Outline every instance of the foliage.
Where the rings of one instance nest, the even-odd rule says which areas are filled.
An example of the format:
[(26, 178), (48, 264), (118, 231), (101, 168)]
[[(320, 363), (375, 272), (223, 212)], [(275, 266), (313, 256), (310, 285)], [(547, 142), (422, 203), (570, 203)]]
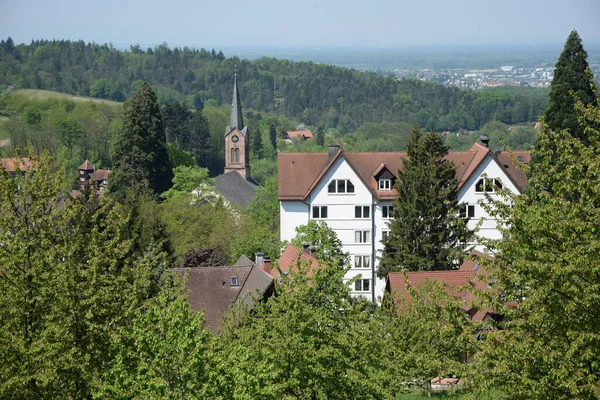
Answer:
[[(0, 367), (0, 398), (91, 398), (102, 393), (106, 374), (114, 364), (118, 351), (115, 343), (130, 326), (139, 308), (150, 305), (159, 293), (168, 286), (163, 278), (166, 260), (155, 245), (142, 253), (136, 252), (128, 238), (129, 210), (124, 206), (112, 203), (109, 198), (98, 199), (95, 193), (86, 191), (79, 199), (65, 198), (60, 175), (53, 172), (51, 159), (45, 155), (38, 157), (30, 153), (32, 167), (27, 172), (11, 177), (4, 169), (0, 174), (0, 233), (2, 244), (0, 248), (0, 318), (0, 356), (4, 361)], [(122, 348), (125, 353), (133, 352), (133, 348)]]
[[(506, 217), (510, 227), (506, 233), (506, 239), (494, 244), (498, 255), (488, 267), (496, 290), (489, 292), (489, 304), (506, 315), (507, 322), (502, 326), (503, 331), (488, 336), (482, 351), (478, 354), (480, 384), (485, 388), (499, 388), (508, 398), (525, 399), (543, 398), (562, 399), (580, 398), (587, 399), (598, 398), (600, 385), (600, 327), (598, 323), (600, 304), (598, 285), (600, 278), (599, 256), (600, 252), (600, 131), (596, 128), (600, 120), (600, 108), (593, 106), (586, 106), (579, 101), (575, 110), (586, 135), (585, 140), (572, 135), (567, 130), (555, 131), (544, 125), (534, 152), (536, 173), (530, 177), (528, 190), (524, 195), (511, 199), (513, 208), (499, 205), (498, 211), (502, 217)], [(505, 301), (517, 300), (517, 306), (508, 306)]]
[(278, 235), (280, 228), (280, 209), (278, 195), (277, 177), (275, 176), (267, 179), (263, 190), (257, 190), (254, 195), (254, 197), (246, 209), (246, 214), (251, 218), (259, 225), (265, 227)]
[(122, 200), (125, 196), (126, 191), (139, 192), (148, 190), (152, 193), (158, 195), (170, 188), (173, 175), (171, 164), (168, 156), (164, 128), (162, 122), (162, 116), (154, 93), (150, 86), (144, 82), (136, 94), (124, 103), (122, 125), (114, 144), (113, 159), (114, 163), (109, 184), (109, 190), (114, 197)]
[(296, 235), (292, 242), (296, 247), (301, 248), (303, 242), (308, 243), (316, 248), (318, 260), (324, 263), (329, 263), (343, 267), (349, 265), (349, 254), (342, 251), (342, 243), (335, 232), (323, 221), (310, 220), (307, 224), (296, 227)]
[(193, 167), (197, 165), (196, 161), (192, 155), (188, 152), (179, 148), (170, 141), (167, 145), (167, 152), (172, 165), (175, 170), (178, 166)]
[(173, 169), (173, 178), (172, 187), (161, 195), (162, 198), (167, 199), (172, 197), (191, 193), (193, 190), (206, 186), (213, 186), (214, 180), (210, 178), (208, 169), (195, 166), (179, 166)]
[(465, 246), (470, 234), (464, 219), (459, 216), (459, 205), (456, 200), (459, 184), (455, 176), (455, 168), (452, 162), (444, 158), (447, 153), (447, 149), (440, 135), (433, 132), (423, 135), (419, 128), (415, 128), (408, 145), (407, 158), (403, 160), (403, 168), (398, 173), (395, 185), (398, 195), (393, 202), (393, 219), (390, 225), (390, 234), (384, 244), (384, 249), (377, 273), (380, 278), (386, 277), (387, 272), (400, 270), (405, 268), (411, 271), (452, 270), (465, 257)]
[(224, 266), (229, 264), (229, 258), (221, 252), (223, 251), (216, 248), (198, 247), (187, 252), (184, 256), (181, 262), (181, 267), (185, 268), (206, 267)]
[(578, 116), (574, 110), (575, 101), (579, 101), (586, 105), (598, 105), (595, 85), (587, 61), (587, 53), (584, 49), (577, 31), (573, 30), (568, 37), (563, 50), (555, 67), (554, 76), (550, 89), (549, 102), (544, 114), (544, 121), (548, 129), (558, 131), (566, 128), (570, 134), (587, 144), (586, 133), (583, 126), (578, 122)]

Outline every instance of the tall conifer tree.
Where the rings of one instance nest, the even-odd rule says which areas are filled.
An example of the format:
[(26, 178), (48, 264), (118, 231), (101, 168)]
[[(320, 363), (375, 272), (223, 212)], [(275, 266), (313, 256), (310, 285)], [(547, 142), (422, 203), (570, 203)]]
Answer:
[(398, 194), (393, 203), (393, 219), (390, 225), (391, 230), (388, 238), (384, 243), (384, 251), (377, 272), (379, 277), (385, 277), (387, 272), (396, 271), (406, 268), (412, 271), (448, 270), (453, 268), (465, 256), (465, 244), (470, 234), (465, 222), (460, 216), (460, 206), (456, 200), (459, 183), (455, 176), (455, 168), (452, 162), (445, 159), (448, 149), (440, 135), (433, 132), (424, 135), (419, 128), (415, 128), (408, 143), (407, 158), (403, 160), (403, 169), (398, 172), (398, 178), (395, 184)]
[(207, 168), (209, 167), (213, 149), (209, 128), (208, 121), (204, 115), (202, 110), (197, 110), (192, 116), (190, 120), (189, 129), (190, 134), (188, 146), (186, 150), (195, 158), (199, 166)]
[(121, 129), (116, 139), (114, 149), (114, 168), (109, 181), (109, 190), (119, 199), (123, 199), (127, 189), (133, 192), (148, 189), (155, 194), (159, 194), (170, 188), (173, 175), (171, 163), (168, 157), (165, 134), (159, 105), (155, 94), (148, 83), (144, 82), (137, 93), (124, 103)]
[(583, 49), (581, 38), (574, 29), (570, 34), (556, 65), (550, 91), (548, 106), (543, 116), (547, 128), (556, 131), (568, 129), (570, 134), (587, 144), (584, 128), (578, 121), (574, 106), (576, 98), (586, 105), (597, 105), (597, 99), (594, 92), (593, 79), (587, 61), (587, 52)]

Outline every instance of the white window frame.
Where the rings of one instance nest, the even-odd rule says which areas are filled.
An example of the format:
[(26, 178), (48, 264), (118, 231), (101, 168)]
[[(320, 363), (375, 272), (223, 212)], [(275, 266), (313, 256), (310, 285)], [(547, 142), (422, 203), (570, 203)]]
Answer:
[(388, 191), (392, 189), (391, 179), (379, 179), (379, 190), (382, 191)]
[(383, 205), (382, 208), (382, 218), (385, 219), (392, 219), (393, 207), (393, 205)]
[[(359, 269), (370, 269), (371, 267), (371, 259), (370, 255), (354, 255), (354, 262), (353, 264), (354, 268)], [(367, 264), (366, 266), (364, 265)]]
[(362, 279), (357, 279), (354, 283), (353, 291), (357, 293), (370, 293), (371, 291), (371, 283), (372, 285), (371, 279), (364, 279), (360, 278)]
[[(355, 243), (360, 244), (370, 244), (371, 242), (371, 231), (369, 230), (355, 230)], [(359, 241), (357, 241), (357, 236), (359, 239)]]
[[(313, 207), (312, 205), (311, 213), (312, 219), (327, 219), (328, 217), (328, 206), (324, 205), (314, 205)], [(319, 216), (315, 217), (315, 211), (318, 210), (318, 215)], [(326, 215), (324, 217), (323, 215), (323, 211), (324, 209)]]
[[(475, 184), (475, 193), (478, 194), (492, 193), (504, 188), (502, 181), (498, 178), (485, 178), (481, 177)], [(483, 190), (479, 190), (478, 186), (483, 188)]]
[[(355, 206), (355, 219), (370, 219), (371, 217), (371, 206), (367, 205), (363, 205), (361, 206)], [(358, 212), (359, 216), (356, 216)], [(364, 215), (367, 214), (366, 216)]]
[[(349, 179), (333, 179), (328, 185), (328, 194), (354, 194), (355, 192), (355, 187)], [(340, 189), (341, 185), (339, 184), (343, 181), (343, 189), (341, 192)], [(348, 190), (350, 186), (352, 191), (348, 191)], [(334, 189), (332, 192), (332, 184), (334, 185), (333, 188)]]

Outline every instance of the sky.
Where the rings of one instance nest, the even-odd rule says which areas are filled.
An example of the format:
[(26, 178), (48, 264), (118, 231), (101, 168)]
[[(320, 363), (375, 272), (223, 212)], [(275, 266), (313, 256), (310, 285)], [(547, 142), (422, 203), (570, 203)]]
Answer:
[(66, 39), (110, 43), (120, 47), (138, 43), (143, 46), (153, 46), (165, 42), (172, 46), (215, 48), (231, 46), (270, 46), (301, 47), (308, 46), (371, 47), (456, 46), (518, 44), (522, 45), (563, 44), (572, 29), (577, 29), (585, 44), (600, 44), (600, 0), (320, 0), (291, 1), (287, 0), (104, 0), (100, 1), (78, 0), (0, 0), (0, 38), (11, 36), (16, 43), (27, 43), (34, 39)]

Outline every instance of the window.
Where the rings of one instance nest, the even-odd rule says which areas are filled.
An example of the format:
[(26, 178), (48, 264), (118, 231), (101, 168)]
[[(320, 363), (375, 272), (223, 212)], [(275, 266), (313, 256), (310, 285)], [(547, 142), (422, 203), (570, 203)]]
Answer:
[(525, 161), (523, 156), (522, 155), (518, 155), (520, 156), (517, 156), (517, 160), (520, 162), (524, 162)]
[(354, 288), (356, 292), (369, 292), (371, 284), (370, 286), (371, 281), (368, 279), (358, 279), (355, 283)]
[(370, 218), (370, 206), (355, 206), (355, 218)]
[(382, 241), (386, 241), (390, 235), (390, 231), (388, 230), (383, 230), (382, 233)]
[(354, 258), (354, 267), (357, 268), (370, 268), (370, 256), (368, 255), (355, 255)]
[(230, 153), (230, 159), (232, 163), (239, 163), (239, 148), (231, 148)]
[(391, 190), (391, 179), (379, 179), (379, 190)]
[(393, 215), (393, 206), (382, 206), (382, 217), (385, 219), (393, 218), (392, 213)]
[(230, 280), (231, 286), (239, 286), (238, 277), (234, 276), (233, 276), (229, 278), (231, 279)]
[(369, 230), (366, 230), (362, 231), (355, 231), (355, 243), (370, 243), (370, 232)]
[(354, 186), (351, 182), (350, 180), (332, 180), (328, 186), (328, 193), (354, 193)]
[(313, 206), (312, 209), (312, 218), (315, 219), (326, 219), (327, 217), (327, 206)]
[(492, 192), (503, 189), (503, 185), (500, 179), (496, 178), (487, 179), (482, 177), (476, 184), (476, 193)]
[(476, 206), (467, 204), (460, 210), (460, 217), (463, 218), (474, 218), (475, 216), (475, 207)]

